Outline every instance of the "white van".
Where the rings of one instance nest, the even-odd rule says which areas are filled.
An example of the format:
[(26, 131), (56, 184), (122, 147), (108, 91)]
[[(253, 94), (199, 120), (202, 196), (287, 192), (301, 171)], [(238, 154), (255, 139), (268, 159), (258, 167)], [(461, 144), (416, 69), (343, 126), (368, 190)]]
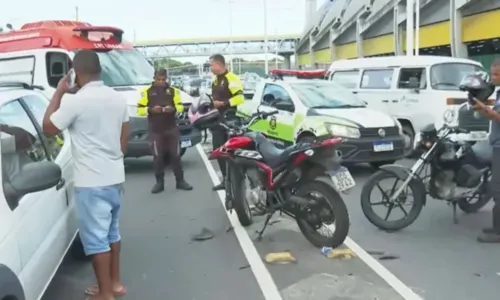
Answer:
[[(329, 79), (337, 82), (348, 88), (371, 108), (386, 112), (398, 119), (401, 123), (409, 145), (414, 145), (413, 140), (422, 127), (430, 123), (435, 123), (438, 128), (442, 126), (445, 118), (450, 125), (457, 125), (471, 132), (467, 134), (462, 134), (454, 138), (469, 141), (485, 140), (489, 131), (489, 121), (483, 117), (477, 119), (465, 104), (467, 100), (466, 94), (458, 90), (458, 85), (464, 76), (474, 72), (484, 70), (481, 64), (473, 60), (438, 56), (389, 56), (387, 57), (362, 58), (347, 60), (341, 60), (333, 62), (328, 71)], [(412, 149), (408, 149), (407, 154), (411, 153)]]
[[(102, 26), (93, 26), (87, 23), (71, 21), (43, 21), (23, 25), (20, 29), (5, 33), (0, 33), (0, 81), (21, 81), (43, 88), (43, 92), (50, 98), (55, 90), (58, 82), (71, 68), (71, 63), (75, 53), (83, 49), (95, 50), (99, 56), (102, 69), (102, 79), (106, 85), (111, 86), (126, 97), (129, 105), (130, 123), (130, 131), (126, 153), (126, 157), (140, 157), (150, 155), (151, 151), (148, 135), (148, 125), (145, 117), (137, 115), (137, 103), (140, 98), (141, 90), (150, 84), (153, 78), (153, 68), (143, 55), (129, 43), (122, 39), (123, 30), (114, 27)], [(186, 112), (179, 114), (179, 121), (180, 137), (179, 150), (182, 156), (188, 148), (194, 146), (201, 141), (201, 133), (189, 124), (187, 120), (187, 110), (193, 98), (182, 92), (183, 103)]]

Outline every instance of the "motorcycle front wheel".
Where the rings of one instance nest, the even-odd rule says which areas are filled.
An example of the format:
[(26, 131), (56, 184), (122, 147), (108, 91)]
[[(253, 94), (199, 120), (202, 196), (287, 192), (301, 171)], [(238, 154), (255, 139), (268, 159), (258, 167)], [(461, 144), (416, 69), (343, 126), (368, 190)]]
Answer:
[(330, 178), (323, 180), (317, 179), (307, 182), (297, 188), (295, 195), (310, 199), (314, 199), (315, 205), (306, 208), (305, 218), (295, 218), (300, 230), (304, 236), (310, 243), (316, 247), (330, 247), (335, 248), (342, 245), (348, 234), (350, 223), (347, 208), (341, 196), (335, 189), (332, 184), (327, 183)]
[(250, 226), (253, 222), (252, 214), (248, 202), (246, 198), (246, 190), (247, 188), (245, 180), (245, 175), (242, 170), (235, 167), (230, 167), (228, 171), (228, 178), (230, 185), (232, 200), (232, 204), (241, 225), (245, 227)]
[[(396, 176), (398, 175), (385, 171), (376, 171), (367, 181), (362, 188), (361, 197), (361, 207), (364, 214), (370, 223), (383, 230), (390, 231), (397, 231), (407, 227), (413, 223), (418, 217), (424, 205), (426, 192), (412, 180), (395, 201), (390, 201), (389, 199), (401, 185), (405, 180)], [(395, 208), (403, 212), (403, 217), (393, 221), (389, 221), (389, 217)], [(383, 218), (378, 215), (373, 208), (381, 205), (387, 209)], [(392, 179), (390, 190), (385, 190), (380, 186), (381, 181)], [(375, 189), (382, 194), (381, 198), (377, 196), (375, 201), (372, 201), (372, 193)], [(409, 204), (412, 201), (410, 211), (406, 210), (403, 205)], [(408, 196), (412, 196), (412, 200), (408, 200)]]

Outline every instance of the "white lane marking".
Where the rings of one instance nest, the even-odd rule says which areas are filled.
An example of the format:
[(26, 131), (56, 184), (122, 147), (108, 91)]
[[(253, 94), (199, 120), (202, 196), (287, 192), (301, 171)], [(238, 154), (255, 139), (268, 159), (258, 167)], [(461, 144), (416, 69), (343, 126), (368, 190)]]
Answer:
[[(254, 245), (245, 229), (241, 225), (235, 214), (230, 214), (227, 212), (228, 217), (232, 225), (245, 255), (249, 263), (266, 300), (281, 300), (282, 298), (269, 272), (262, 261)], [(354, 252), (362, 261), (385, 281), (391, 287), (406, 300), (422, 300), (424, 299), (415, 292), (375, 259), (360, 246), (349, 237), (343, 243)], [(220, 183), (215, 170), (206, 155), (202, 146), (199, 143), (196, 147), (201, 157), (214, 184)], [(224, 207), (225, 192), (219, 190), (218, 195)]]
[[(281, 300), (283, 299), (271, 275), (262, 260), (247, 232), (241, 225), (235, 213), (231, 214), (227, 211), (226, 212), (227, 216), (233, 228), (233, 230), (239, 242), (241, 248), (248, 262), (260, 288), (266, 300)], [(220, 182), (213, 167), (204, 151), (203, 147), (199, 143), (196, 147), (214, 185)], [(225, 191), (217, 191), (218, 195), (223, 207), (225, 206)]]
[(351, 249), (361, 260), (384, 280), (390, 286), (399, 294), (406, 300), (422, 300), (424, 299), (420, 296), (408, 286), (405, 284), (385, 267), (368, 253), (360, 246), (349, 237), (347, 237), (344, 243), (347, 247)]

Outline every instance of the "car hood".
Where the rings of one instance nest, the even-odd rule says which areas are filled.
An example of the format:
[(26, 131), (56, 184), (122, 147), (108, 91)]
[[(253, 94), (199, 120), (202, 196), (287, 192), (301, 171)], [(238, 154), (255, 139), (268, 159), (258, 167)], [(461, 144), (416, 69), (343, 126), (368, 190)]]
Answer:
[[(113, 87), (116, 91), (120, 92), (127, 100), (127, 104), (130, 106), (136, 106), (141, 97), (141, 92), (146, 86), (125, 86), (123, 87)], [(180, 90), (179, 91), (181, 94), (182, 103), (185, 104), (191, 104), (192, 102), (192, 97), (190, 96), (186, 93)]]
[(352, 108), (330, 109), (315, 109), (310, 113), (317, 114), (323, 116), (329, 116), (333, 117), (347, 120), (352, 122), (363, 128), (388, 127), (396, 126), (394, 119), (389, 115), (383, 112), (378, 111), (364, 107), (360, 108)]

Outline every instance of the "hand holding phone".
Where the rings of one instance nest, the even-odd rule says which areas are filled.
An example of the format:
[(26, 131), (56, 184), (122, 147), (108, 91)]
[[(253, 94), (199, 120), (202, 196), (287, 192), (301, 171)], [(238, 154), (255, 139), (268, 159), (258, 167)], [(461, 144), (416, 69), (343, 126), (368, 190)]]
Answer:
[(163, 108), (163, 112), (168, 112), (166, 113), (174, 112), (174, 108), (171, 106), (166, 106)]
[(70, 92), (76, 88), (76, 75), (73, 69), (71, 69), (59, 82), (57, 86), (57, 91), (64, 93)]

